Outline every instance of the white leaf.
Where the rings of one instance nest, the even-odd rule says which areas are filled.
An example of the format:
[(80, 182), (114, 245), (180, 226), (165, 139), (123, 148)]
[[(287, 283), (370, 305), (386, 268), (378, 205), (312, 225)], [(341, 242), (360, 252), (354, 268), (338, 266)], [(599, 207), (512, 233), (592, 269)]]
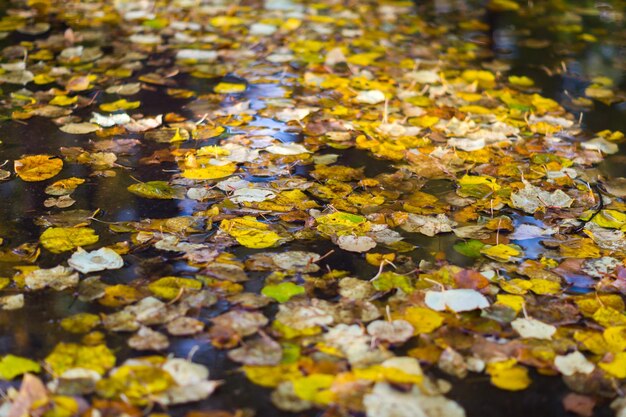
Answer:
[(254, 35), (257, 36), (261, 35), (263, 36), (267, 36), (271, 35), (276, 32), (278, 28), (276, 26), (268, 24), (260, 23), (255, 23), (250, 26), (250, 32), (249, 30), (250, 35)]
[(118, 269), (122, 267), (124, 263), (122, 257), (112, 249), (104, 247), (94, 251), (88, 252), (80, 248), (75, 252), (72, 255), (68, 262), (71, 267), (85, 274), (93, 272), (102, 271), (108, 269)]
[(368, 236), (364, 236), (342, 235), (337, 238), (337, 243), (339, 247), (345, 250), (355, 252), (366, 252), (376, 247), (376, 242), (372, 238)]
[(264, 150), (273, 154), (284, 155), (296, 155), (306, 153), (311, 153), (303, 145), (295, 143), (289, 143), (285, 144), (277, 144), (266, 147)]
[(465, 411), (455, 402), (446, 398), (441, 395), (425, 395), (421, 393), (418, 387), (414, 386), (411, 391), (405, 392), (395, 389), (387, 383), (379, 382), (374, 387), (371, 393), (367, 394), (364, 398), (363, 403), (365, 407), (367, 417), (465, 417)]
[(460, 149), (464, 151), (474, 151), (482, 149), (486, 146), (485, 138), (470, 139), (472, 138), (452, 138), (448, 140), (448, 145)]
[(292, 109), (284, 109), (275, 115), (276, 119), (284, 122), (295, 121), (300, 121), (306, 117), (312, 112), (317, 110), (317, 108), (294, 108)]
[(177, 52), (176, 59), (183, 60), (193, 60), (209, 62), (215, 61), (218, 57), (218, 52), (211, 50), (184, 49), (182, 49)]
[(386, 341), (390, 343), (404, 343), (413, 336), (414, 328), (410, 323), (404, 320), (395, 320), (391, 322), (384, 320), (377, 320), (367, 325), (367, 332), (376, 339)]
[(575, 351), (566, 355), (559, 355), (555, 357), (555, 366), (563, 375), (570, 376), (578, 373), (587, 374), (592, 373), (595, 367), (594, 364), (587, 360), (585, 356), (578, 351)]
[(426, 291), (425, 301), (426, 305), (430, 308), (437, 311), (443, 311), (447, 308), (453, 311), (458, 312), (469, 311), (477, 309), (481, 309), (489, 307), (489, 302), (484, 295), (477, 291), (472, 289), (453, 289), (439, 292), (437, 291)]
[(557, 330), (555, 326), (547, 324), (532, 318), (519, 318), (512, 321), (511, 324), (512, 328), (523, 338), (533, 338), (546, 340), (550, 340), (556, 331)]
[(606, 154), (614, 154), (618, 152), (619, 148), (616, 143), (610, 142), (603, 138), (597, 137), (581, 144), (581, 148), (592, 150), (597, 150), (602, 152)]
[(359, 103), (370, 104), (377, 104), (385, 101), (385, 96), (383, 92), (379, 90), (368, 90), (364, 91), (360, 91), (356, 97), (355, 96), (355, 101)]
[(0, 309), (5, 310), (14, 310), (22, 308), (24, 305), (24, 294), (16, 294), (14, 295), (8, 295), (0, 297)]
[(77, 286), (79, 279), (79, 274), (75, 272), (70, 268), (59, 265), (53, 268), (47, 269), (40, 269), (30, 272), (25, 278), (25, 283), (28, 288), (35, 290), (42, 289), (46, 287), (50, 287), (58, 291)]
[(131, 119), (129, 115), (125, 113), (121, 113), (113, 114), (107, 116), (94, 112), (93, 111), (93, 116), (90, 122), (99, 125), (103, 127), (111, 127), (117, 125), (122, 125), (131, 122)]
[(407, 232), (415, 232), (424, 234), (424, 235), (432, 237), (436, 234), (441, 233), (451, 232), (453, 227), (457, 225), (457, 223), (451, 220), (444, 214), (439, 214), (435, 217), (421, 215), (410, 213), (408, 216), (406, 221), (399, 226)]
[(170, 358), (163, 364), (162, 369), (169, 373), (178, 385), (188, 385), (200, 382), (209, 378), (209, 370), (205, 366), (180, 358)]
[(556, 230), (552, 229), (544, 229), (540, 227), (534, 225), (528, 224), (520, 224), (510, 236), (509, 234), (509, 239), (514, 240), (524, 240), (533, 239), (545, 236), (554, 234)]
[(273, 199), (277, 196), (273, 191), (267, 189), (253, 188), (241, 188), (236, 190), (235, 190), (231, 197), (228, 198), (234, 203), (251, 202), (260, 202)]
[(532, 214), (541, 208), (564, 208), (568, 207), (573, 203), (573, 199), (561, 190), (557, 190), (551, 193), (524, 181), (525, 187), (519, 191), (511, 194), (511, 199), (512, 207), (521, 209), (528, 213)]

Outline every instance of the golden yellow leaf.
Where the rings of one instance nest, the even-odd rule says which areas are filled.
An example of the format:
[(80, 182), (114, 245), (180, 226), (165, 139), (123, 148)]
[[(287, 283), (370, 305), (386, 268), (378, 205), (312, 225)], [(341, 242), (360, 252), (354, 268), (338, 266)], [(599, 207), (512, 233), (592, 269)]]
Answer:
[(92, 346), (85, 346), (73, 343), (59, 343), (49, 355), (44, 360), (54, 375), (62, 375), (65, 371), (76, 368), (90, 369), (101, 375), (114, 366), (116, 359), (112, 352), (107, 346), (103, 344)]
[(516, 364), (516, 359), (509, 359), (504, 361), (492, 362), (488, 364), (486, 372), (490, 374), (492, 384), (499, 388), (512, 391), (516, 391), (526, 389), (532, 382), (528, 375), (528, 370), (524, 367)]
[(125, 99), (121, 99), (110, 103), (104, 103), (99, 106), (101, 110), (108, 112), (114, 112), (120, 110), (136, 109), (141, 105), (141, 101), (136, 101), (130, 102)]
[(24, 181), (31, 182), (42, 181), (53, 177), (59, 173), (63, 167), (63, 162), (60, 158), (55, 158), (49, 155), (32, 155), (19, 159), (14, 162), (14, 168), (17, 175)]
[(222, 94), (234, 93), (238, 93), (242, 92), (246, 90), (246, 84), (242, 83), (238, 83), (220, 82), (214, 88), (214, 92)]
[(615, 354), (611, 362), (599, 362), (598, 366), (611, 375), (617, 378), (626, 378), (626, 352), (619, 352)]
[(100, 318), (97, 314), (83, 313), (78, 313), (78, 314), (64, 318), (60, 323), (62, 328), (67, 331), (73, 333), (86, 333), (90, 331), (100, 323)]
[(234, 173), (237, 169), (237, 165), (233, 163), (228, 163), (223, 165), (209, 165), (205, 167), (201, 168), (195, 168), (185, 169), (182, 173), (182, 177), (195, 180), (205, 180), (221, 178), (226, 177)]
[(414, 329), (414, 334), (431, 333), (442, 325), (444, 320), (441, 314), (428, 308), (413, 306), (407, 308), (401, 317), (412, 325)]
[(158, 297), (169, 300), (173, 299), (180, 295), (183, 290), (198, 290), (202, 288), (202, 283), (197, 280), (189, 278), (183, 278), (170, 276), (159, 279), (149, 284), (148, 288), (152, 293)]
[(500, 244), (492, 246), (486, 246), (481, 249), (481, 254), (498, 261), (505, 262), (509, 261), (513, 258), (521, 256), (522, 252), (518, 249), (511, 245)]
[(259, 249), (273, 246), (282, 238), (277, 233), (271, 230), (267, 224), (257, 221), (254, 217), (248, 216), (232, 219), (224, 219), (220, 224), (220, 229), (232, 236), (242, 245), (251, 248)]
[(52, 253), (59, 253), (71, 250), (76, 248), (93, 244), (100, 239), (93, 229), (86, 227), (52, 227), (45, 230), (40, 237), (41, 244)]

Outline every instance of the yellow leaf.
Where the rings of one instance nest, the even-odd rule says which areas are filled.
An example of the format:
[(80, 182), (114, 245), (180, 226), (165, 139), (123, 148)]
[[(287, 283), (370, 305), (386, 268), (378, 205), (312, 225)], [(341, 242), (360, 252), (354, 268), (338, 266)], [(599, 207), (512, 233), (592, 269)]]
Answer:
[(141, 296), (138, 290), (128, 285), (119, 284), (107, 287), (106, 287), (104, 296), (99, 299), (99, 303), (105, 306), (112, 307), (116, 307), (130, 304), (138, 300)]
[(251, 248), (259, 249), (274, 246), (281, 238), (277, 233), (271, 230), (267, 224), (257, 221), (254, 217), (248, 216), (232, 219), (224, 219), (220, 224), (220, 229), (232, 236), (242, 245)]
[(528, 77), (524, 76), (510, 76), (509, 75), (508, 80), (511, 84), (522, 87), (530, 87), (534, 85), (534, 81)]
[(201, 168), (194, 168), (183, 170), (182, 177), (195, 180), (205, 180), (221, 178), (228, 176), (234, 173), (237, 169), (237, 165), (233, 163), (229, 163), (222, 165), (211, 165)]
[(626, 229), (626, 214), (616, 210), (610, 210), (606, 209), (608, 210), (603, 210), (592, 218), (592, 222), (600, 226), (605, 228), (622, 229), (622, 230)]
[(45, 230), (40, 237), (41, 244), (52, 253), (59, 253), (71, 250), (76, 248), (93, 244), (97, 242), (100, 239), (93, 229), (85, 227), (52, 227)]
[(87, 346), (71, 343), (59, 343), (49, 355), (44, 360), (54, 375), (58, 376), (63, 374), (65, 371), (76, 368), (83, 368), (93, 370), (99, 374), (102, 375), (115, 365), (115, 357), (112, 352), (106, 345), (102, 344), (94, 346)]
[(62, 328), (67, 331), (73, 333), (86, 333), (90, 331), (100, 323), (100, 318), (98, 315), (87, 313), (78, 313), (78, 314), (64, 318), (60, 323)]
[(239, 83), (219, 82), (214, 88), (214, 92), (222, 94), (239, 93), (245, 91), (247, 87), (245, 83)]
[(589, 330), (577, 330), (574, 334), (574, 339), (578, 342), (587, 350), (595, 354), (599, 355), (603, 355), (610, 351), (610, 347), (600, 332)]
[(414, 329), (414, 334), (431, 333), (442, 325), (444, 320), (441, 314), (428, 308), (412, 306), (407, 308), (401, 318), (410, 323)]
[(55, 158), (49, 155), (32, 155), (19, 159), (14, 162), (14, 168), (17, 175), (24, 181), (31, 182), (42, 181), (53, 177), (59, 173), (63, 167), (63, 162), (60, 158)]
[(77, 188), (77, 187), (85, 182), (85, 180), (80, 178), (74, 177), (69, 178), (57, 181), (50, 185), (45, 189), (46, 194), (53, 195), (65, 195), (69, 194)]
[(617, 378), (626, 378), (626, 352), (621, 352), (614, 354), (612, 362), (599, 362), (598, 366), (611, 375)]
[(293, 380), (292, 382), (295, 395), (303, 400), (321, 404), (327, 404), (331, 402), (333, 395), (328, 388), (330, 388), (334, 380), (335, 376), (324, 374), (313, 374)]
[[(48, 84), (56, 81), (56, 78), (53, 77), (48, 74), (39, 74), (34, 76), (33, 81), (35, 84), (40, 85)], [(32, 59), (32, 54), (31, 57)]]
[(394, 383), (405, 384), (409, 383), (412, 384), (420, 384), (423, 380), (423, 376), (405, 372), (395, 367), (389, 367), (376, 365), (365, 368), (355, 368), (352, 372), (357, 379), (363, 379), (378, 382), (384, 382), (386, 381)]
[(504, 361), (492, 362), (487, 365), (486, 372), (491, 375), (491, 380), (492, 384), (499, 388), (512, 391), (516, 391), (526, 389), (532, 382), (528, 375), (528, 371), (525, 367), (517, 365), (515, 359), (509, 359)]
[(59, 106), (70, 106), (68, 105), (74, 104), (78, 101), (78, 97), (77, 96), (71, 97), (69, 97), (65, 95), (58, 95), (60, 96), (56, 96), (51, 100), (50, 100), (49, 104)]
[(348, 57), (347, 62), (354, 65), (360, 65), (364, 66), (371, 65), (374, 61), (382, 56), (382, 54), (377, 52), (367, 52), (365, 53), (355, 54)]
[(481, 250), (481, 254), (498, 261), (505, 262), (509, 261), (512, 258), (518, 257), (523, 254), (521, 251), (510, 245), (499, 244), (492, 246), (486, 246)]
[(495, 76), (491, 72), (484, 70), (466, 70), (460, 75), (464, 80), (471, 83), (473, 82), (477, 82), (479, 86), (486, 88), (491, 87), (495, 85)]
[(531, 279), (530, 282), (532, 286), (531, 291), (537, 294), (541, 295), (552, 294), (556, 294), (560, 292), (561, 288), (560, 283), (544, 279)]
[(7, 380), (11, 380), (18, 376), (28, 372), (37, 373), (41, 371), (40, 365), (36, 362), (26, 358), (9, 354), (3, 357), (0, 361), (0, 379)]
[(591, 294), (580, 296), (573, 299), (582, 314), (586, 317), (592, 317), (597, 310), (603, 306), (610, 307), (618, 311), (623, 311), (626, 309), (626, 305), (620, 295), (616, 294), (607, 294), (591, 293)]
[(592, 317), (599, 324), (604, 327), (621, 326), (626, 325), (626, 315), (621, 311), (615, 310), (614, 308), (603, 306), (596, 310)]
[(508, 307), (512, 309), (517, 313), (521, 311), (525, 302), (523, 297), (519, 295), (501, 294), (496, 295), (496, 304), (503, 305)]
[(626, 326), (615, 326), (604, 329), (603, 336), (610, 350), (614, 352), (620, 352), (626, 350)]
[(110, 103), (104, 103), (99, 106), (101, 110), (108, 112), (114, 112), (120, 110), (136, 109), (141, 105), (141, 101), (136, 101), (130, 102), (125, 99), (121, 99)]
[(144, 405), (150, 402), (152, 397), (167, 390), (169, 388), (175, 385), (175, 381), (169, 373), (159, 367), (141, 364), (137, 365), (124, 365), (114, 370), (108, 378), (98, 381), (96, 388), (96, 392), (101, 396), (105, 398), (124, 399), (135, 405)]
[(290, 381), (302, 377), (302, 373), (299, 369), (299, 363), (290, 363), (288, 364), (282, 364), (274, 366), (252, 366), (246, 365), (241, 368), (247, 378), (255, 384), (265, 387), (275, 387), (284, 381)]
[(185, 290), (198, 290), (202, 288), (202, 283), (197, 280), (189, 278), (183, 278), (170, 276), (159, 279), (149, 284), (148, 288), (152, 293), (158, 297), (169, 300), (173, 299), (180, 295)]

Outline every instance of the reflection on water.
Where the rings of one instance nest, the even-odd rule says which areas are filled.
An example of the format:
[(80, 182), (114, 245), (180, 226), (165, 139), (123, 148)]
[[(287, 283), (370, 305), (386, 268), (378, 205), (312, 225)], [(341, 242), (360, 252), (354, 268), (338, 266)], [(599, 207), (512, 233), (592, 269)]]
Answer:
[[(577, 2), (538, 2), (524, 14), (488, 11), (464, 1), (435, 1), (420, 4), (417, 9), (444, 28), (454, 21), (476, 19), (477, 26), (488, 24), (487, 30), (458, 32), (458, 44), (465, 42), (490, 45), (490, 56), (478, 57), (494, 67), (505, 66), (512, 68), (510, 73), (532, 77), (545, 95), (561, 102), (569, 111), (582, 118), (584, 126), (591, 130), (608, 129), (623, 130), (626, 111), (624, 103), (604, 105), (596, 101), (592, 107), (580, 107), (571, 98), (582, 96), (592, 77), (603, 76), (612, 79), (616, 90), (626, 91), (624, 36), (624, 22), (613, 12), (612, 3)], [(93, 226), (97, 231), (105, 230), (108, 222), (130, 221), (192, 214), (198, 207), (194, 201), (147, 200), (124, 191), (137, 179), (167, 179), (174, 165), (141, 165), (137, 162), (167, 145), (143, 142), (140, 147), (117, 161), (122, 167), (114, 178), (89, 177), (90, 170), (81, 165), (70, 165), (66, 174), (87, 179), (88, 183), (73, 195), (77, 202), (73, 208), (102, 212)], [(29, 295), (24, 310), (0, 313), (0, 352), (42, 358), (59, 340), (70, 341), (71, 335), (58, 333), (58, 321), (67, 315), (82, 312), (98, 312), (98, 307), (77, 301), (72, 293), (43, 292)], [(524, 407), (508, 412), (511, 416), (522, 416), (540, 409), (545, 416), (562, 414), (559, 395), (565, 390), (561, 381), (534, 375), (535, 387), (520, 394), (495, 391), (484, 377), (455, 384), (453, 396), (460, 399), (471, 415), (496, 416), (499, 411), (508, 409), (512, 399)], [(213, 378), (229, 377), (223, 395), (212, 396), (210, 406), (227, 408), (251, 406), (259, 410), (259, 416), (277, 415), (269, 405), (266, 390), (245, 384), (241, 375), (232, 376), (223, 352), (216, 351), (207, 341), (200, 338), (177, 338), (171, 350), (183, 358), (199, 345), (195, 358), (210, 366)], [(33, 218), (42, 213), (45, 183), (0, 182), (0, 219), (0, 233), (11, 247), (36, 240), (41, 230), (33, 223)], [(33, 119), (26, 125), (10, 122), (0, 124), (2, 159), (15, 159), (23, 154), (45, 153), (58, 154), (61, 147), (79, 146), (78, 138), (63, 133), (44, 120)], [(147, 114), (165, 113), (170, 111), (187, 112), (200, 119), (210, 104), (166, 97), (155, 92), (142, 91), (137, 99), (144, 103), (143, 112)], [(446, 235), (430, 238), (418, 238), (414, 234), (406, 240), (417, 245), (416, 258), (433, 260), (433, 254), (443, 252), (454, 263), (461, 265), (468, 260), (452, 250), (454, 236)], [(270, 118), (258, 117), (244, 129), (229, 132), (271, 135), (285, 143), (302, 139), (284, 124)], [(340, 163), (354, 167), (364, 167), (368, 178), (387, 171), (391, 163), (374, 158), (365, 151), (349, 149), (340, 151)], [(263, 99), (284, 97), (284, 88), (277, 84), (260, 83), (247, 90), (244, 96), (252, 110), (262, 110), (265, 105)], [(361, 276), (374, 276), (377, 271), (359, 256), (332, 254), (325, 261), (334, 268), (352, 271)], [(601, 167), (609, 176), (626, 176), (626, 152), (606, 158)], [(210, 91), (216, 81), (180, 75), (175, 78), (181, 88), (187, 88), (201, 93)], [(122, 272), (105, 272), (101, 275), (113, 282), (131, 281), (142, 264), (132, 264)], [(334, 247), (327, 242), (314, 242), (306, 245), (295, 243), (289, 248), (327, 253)], [(437, 196), (451, 191), (451, 182), (428, 183), (425, 189)], [(520, 242), (529, 258), (537, 258), (542, 250), (537, 240)], [(121, 340), (110, 340), (119, 358), (132, 354)], [(0, 263), (0, 276), (11, 276), (14, 265)], [(48, 254), (42, 260), (42, 266), (58, 265), (58, 257)], [(184, 271), (187, 264), (170, 264), (168, 273), (175, 274)], [(581, 34), (588, 34), (602, 40), (593, 42), (581, 40)], [(275, 178), (248, 176), (249, 181), (271, 181)], [(538, 221), (530, 217), (519, 217), (516, 222), (533, 223)], [(2, 47), (16, 42), (15, 37), (3, 41)], [(307, 168), (299, 166), (297, 174), (305, 175)], [(158, 253), (150, 253), (160, 268)], [(252, 280), (248, 285), (259, 286), (261, 282)], [(219, 315), (219, 308), (205, 314)], [(579, 13), (567, 13), (570, 6)], [(598, 415), (605, 415), (608, 410), (602, 409)], [(1, 382), (0, 389), (9, 383)], [(5, 87), (5, 94), (13, 88)], [(242, 248), (238, 256), (247, 252)]]

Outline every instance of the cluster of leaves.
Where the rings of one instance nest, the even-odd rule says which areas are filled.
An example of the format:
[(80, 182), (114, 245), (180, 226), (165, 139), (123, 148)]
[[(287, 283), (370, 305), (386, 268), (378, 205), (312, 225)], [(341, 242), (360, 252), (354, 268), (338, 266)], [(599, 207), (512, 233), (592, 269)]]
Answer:
[[(35, 219), (41, 230), (39, 241), (1, 249), (0, 260), (9, 274), (0, 280), (0, 307), (17, 315), (33, 291), (71, 291), (98, 311), (65, 316), (58, 325), (72, 336), (38, 360), (7, 354), (0, 359), (0, 378), (10, 380), (25, 374), (21, 388), (2, 399), (9, 416), (141, 415), (140, 406), (181, 404), (207, 399), (219, 385), (205, 365), (166, 356), (172, 338), (193, 337), (224, 351), (251, 383), (272, 388), (271, 402), (282, 410), (299, 412), (314, 408), (331, 408), (341, 415), (364, 412), (370, 417), (464, 416), (463, 407), (446, 397), (451, 383), (430, 378), (426, 369), (435, 367), (456, 378), (483, 372), (497, 388), (516, 391), (530, 387), (529, 367), (547, 375), (561, 375), (580, 405), (618, 396), (626, 378), (626, 234), (626, 179), (601, 177), (595, 166), (608, 154), (616, 153), (624, 134), (606, 130), (590, 136), (558, 102), (540, 95), (529, 78), (504, 75), (496, 63), (477, 65), (475, 47), (412, 15), (410, 3), (366, 1), (351, 10), (338, 3), (267, 2), (265, 7), (202, 5), (182, 0), (169, 2), (58, 3), (38, 1), (0, 21), (2, 30), (46, 36), (3, 49), (1, 81), (26, 86), (10, 94), (11, 119), (27, 124), (35, 117), (48, 118), (79, 145), (18, 158), (2, 180), (47, 183), (45, 206), (58, 210)], [(189, 215), (93, 225), (99, 213), (65, 209), (73, 204), (72, 192), (125, 173), (125, 163), (153, 167), (123, 191), (142, 199), (184, 201), (191, 210)], [(156, 251), (158, 263), (182, 260), (185, 266), (172, 275), (169, 268), (148, 268), (128, 283), (113, 280), (105, 271), (127, 269), (132, 256), (149, 260)], [(155, 91), (187, 103), (184, 110), (163, 114), (142, 115), (142, 94)], [(387, 170), (377, 176), (350, 164), (349, 149), (365, 151)], [(106, 336), (119, 332), (131, 349), (151, 355), (117, 359)], [(335, 269), (327, 259), (335, 255), (369, 264), (373, 274)], [(36, 21), (53, 10), (71, 28), (61, 34)], [(427, 246), (437, 234), (452, 237), (454, 244), (445, 253), (428, 246), (420, 257), (417, 245)], [(589, 98), (608, 100), (607, 81), (598, 79), (586, 92)], [(307, 245), (323, 241), (335, 248), (327, 253), (291, 248), (292, 241)], [(89, 179), (67, 176), (67, 166), (89, 166)], [(213, 86), (209, 93), (179, 85), (186, 79)], [(517, 2), (493, 0), (492, 9), (519, 10)], [(50, 269), (37, 262), (41, 254), (58, 263)], [(482, 30), (476, 22), (459, 26), (462, 31)], [(134, 159), (143, 146), (153, 153)]]

